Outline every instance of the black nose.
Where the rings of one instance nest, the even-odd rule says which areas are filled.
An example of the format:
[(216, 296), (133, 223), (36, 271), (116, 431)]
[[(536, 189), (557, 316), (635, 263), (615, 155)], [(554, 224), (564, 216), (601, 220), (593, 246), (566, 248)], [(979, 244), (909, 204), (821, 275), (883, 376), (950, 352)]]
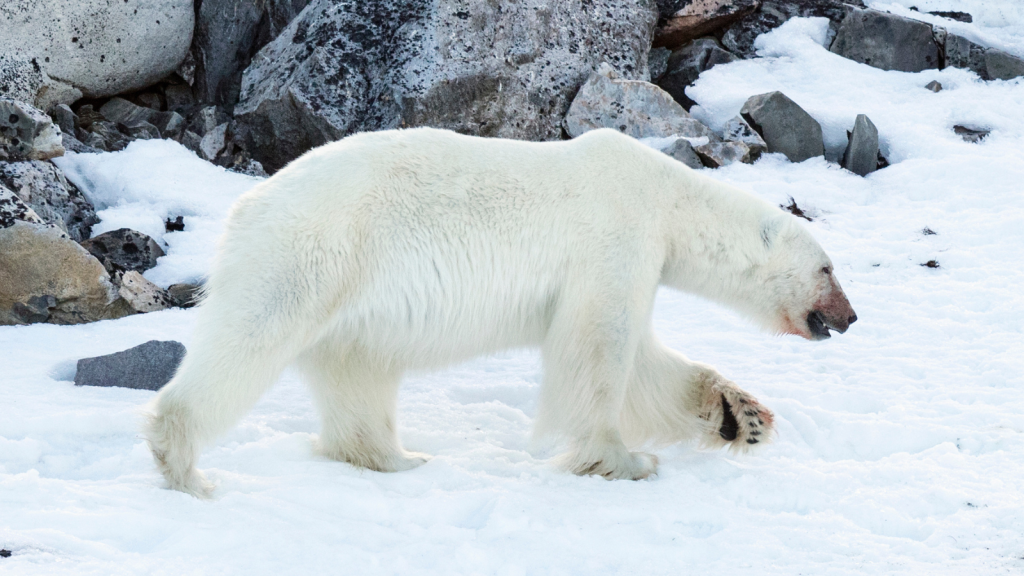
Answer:
[(857, 318), (856, 313), (848, 318), (848, 324), (852, 325), (853, 323), (857, 321)]

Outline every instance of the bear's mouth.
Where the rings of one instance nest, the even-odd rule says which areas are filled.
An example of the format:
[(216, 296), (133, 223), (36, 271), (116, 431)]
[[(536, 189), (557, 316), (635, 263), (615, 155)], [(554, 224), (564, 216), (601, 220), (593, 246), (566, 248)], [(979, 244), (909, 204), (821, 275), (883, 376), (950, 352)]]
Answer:
[(829, 330), (830, 327), (827, 323), (822, 314), (818, 311), (812, 311), (807, 316), (806, 321), (813, 340), (820, 340), (827, 339), (831, 337)]

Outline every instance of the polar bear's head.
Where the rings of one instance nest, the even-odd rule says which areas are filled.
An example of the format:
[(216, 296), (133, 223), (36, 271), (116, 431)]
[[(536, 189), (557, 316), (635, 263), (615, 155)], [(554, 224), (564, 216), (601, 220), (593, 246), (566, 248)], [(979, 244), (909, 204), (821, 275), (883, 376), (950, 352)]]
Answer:
[(761, 297), (760, 315), (769, 328), (780, 333), (799, 335), (812, 341), (830, 338), (830, 329), (844, 333), (857, 317), (835, 276), (832, 262), (808, 231), (798, 224), (792, 216), (787, 214), (767, 219), (762, 229), (761, 238), (767, 253), (763, 266), (758, 266), (755, 275), (759, 286), (755, 289)]

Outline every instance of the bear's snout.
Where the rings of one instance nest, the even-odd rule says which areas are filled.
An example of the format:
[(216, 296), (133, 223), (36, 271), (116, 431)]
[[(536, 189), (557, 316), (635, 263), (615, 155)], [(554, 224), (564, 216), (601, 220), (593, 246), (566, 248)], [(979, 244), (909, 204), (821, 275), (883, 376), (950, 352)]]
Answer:
[(851, 324), (857, 320), (857, 316), (838, 283), (832, 280), (832, 289), (827, 297), (818, 302), (816, 306), (809, 312), (806, 318), (808, 329), (811, 335), (810, 339), (817, 340), (830, 338), (830, 329), (844, 334)]

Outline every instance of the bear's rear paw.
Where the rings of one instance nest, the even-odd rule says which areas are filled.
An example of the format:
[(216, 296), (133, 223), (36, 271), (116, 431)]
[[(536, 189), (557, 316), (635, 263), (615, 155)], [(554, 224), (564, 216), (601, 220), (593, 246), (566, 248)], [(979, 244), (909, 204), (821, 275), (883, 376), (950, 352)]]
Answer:
[(403, 451), (399, 454), (395, 455), (390, 458), (388, 462), (380, 471), (385, 472), (397, 472), (410, 470), (418, 467), (424, 464), (430, 460), (431, 456), (422, 453)]
[(769, 442), (774, 433), (774, 417), (772, 412), (757, 401), (753, 396), (734, 385), (715, 385), (712, 390), (712, 394), (701, 413), (701, 418), (717, 426), (705, 439), (704, 444), (714, 447), (727, 445), (734, 451), (745, 452), (762, 443)]

